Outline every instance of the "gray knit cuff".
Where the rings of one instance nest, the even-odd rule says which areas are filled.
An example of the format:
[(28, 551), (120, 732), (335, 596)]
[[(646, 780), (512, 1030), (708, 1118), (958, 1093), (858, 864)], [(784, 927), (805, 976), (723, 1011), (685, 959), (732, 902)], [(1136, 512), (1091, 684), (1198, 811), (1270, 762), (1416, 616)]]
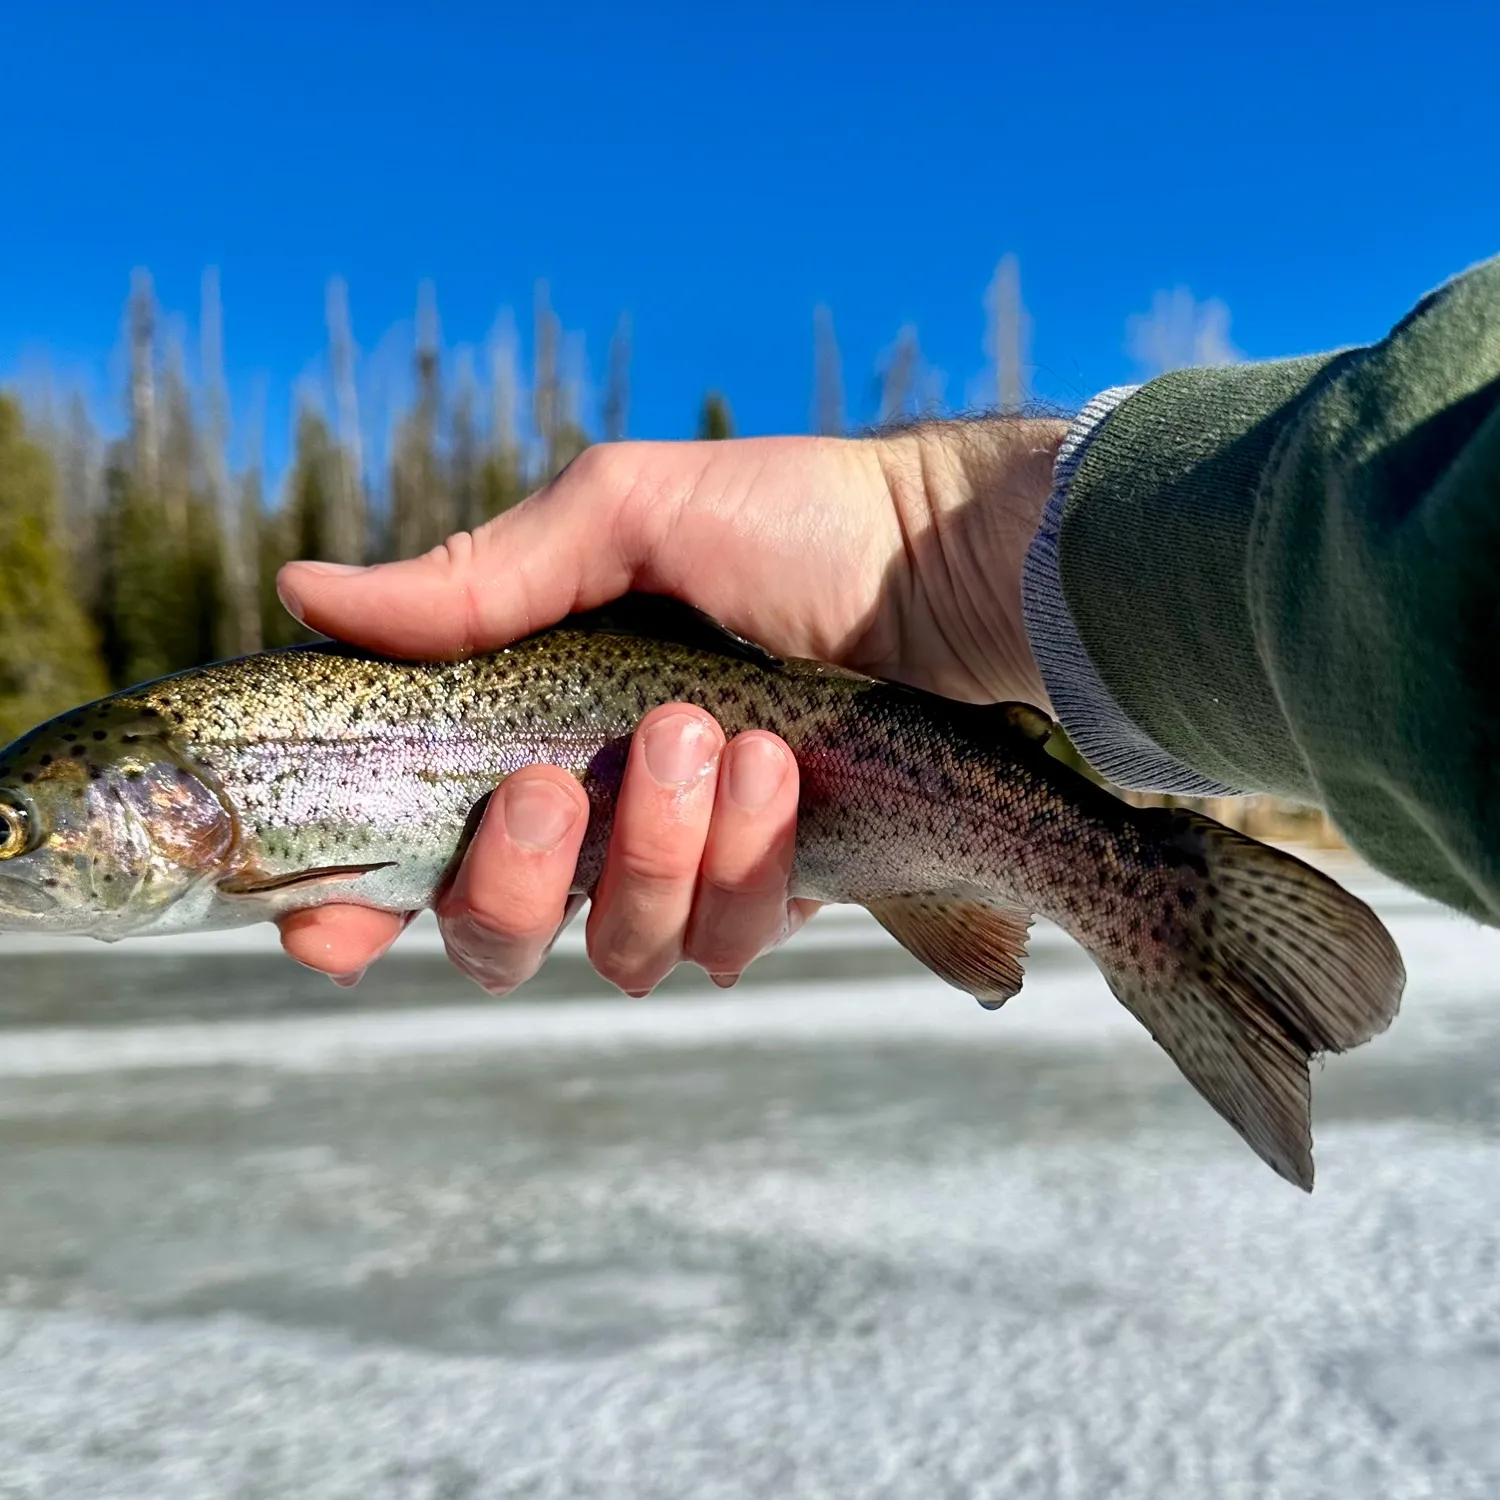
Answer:
[(1125, 713), (1103, 682), (1080, 637), (1063, 592), (1060, 568), (1060, 529), (1070, 485), (1091, 442), (1112, 411), (1140, 387), (1112, 387), (1091, 399), (1073, 422), (1054, 465), (1053, 486), (1040, 526), (1029, 548), (1023, 572), (1023, 612), (1029, 641), (1058, 719), (1079, 752), (1107, 780), (1120, 787), (1186, 796), (1231, 795), (1236, 789), (1208, 780), (1161, 747)]

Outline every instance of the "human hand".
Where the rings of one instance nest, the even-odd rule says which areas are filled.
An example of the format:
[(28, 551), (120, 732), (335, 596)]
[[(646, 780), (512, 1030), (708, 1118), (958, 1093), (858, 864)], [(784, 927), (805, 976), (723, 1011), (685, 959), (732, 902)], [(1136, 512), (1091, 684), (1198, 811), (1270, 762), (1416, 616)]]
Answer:
[[(491, 649), (633, 589), (677, 596), (780, 655), (818, 658), (967, 700), (1047, 702), (1021, 621), (1021, 564), (1043, 507), (1065, 423), (1000, 419), (930, 424), (868, 440), (790, 438), (704, 443), (626, 443), (591, 447), (550, 484), (511, 511), (419, 558), (357, 570), (319, 563), (290, 563), (278, 581), (286, 606), (315, 630), (395, 656), (453, 658)], [(797, 808), (797, 763), (776, 736), (753, 730), (729, 743), (708, 714), (685, 704), (649, 713), (634, 735), (609, 849), (588, 922), (588, 952), (599, 972), (630, 993), (645, 993), (684, 957), (730, 984), (748, 962), (796, 928), (812, 907), (787, 899)], [(451, 958), (489, 991), (505, 994), (534, 973), (578, 901), (568, 896), (589, 810), (583, 788), (560, 768), (538, 765), (513, 773), (498, 790), (437, 913)], [(281, 939), (291, 956), (348, 984), (392, 944), (408, 918), (353, 906), (325, 906), (283, 918)]]

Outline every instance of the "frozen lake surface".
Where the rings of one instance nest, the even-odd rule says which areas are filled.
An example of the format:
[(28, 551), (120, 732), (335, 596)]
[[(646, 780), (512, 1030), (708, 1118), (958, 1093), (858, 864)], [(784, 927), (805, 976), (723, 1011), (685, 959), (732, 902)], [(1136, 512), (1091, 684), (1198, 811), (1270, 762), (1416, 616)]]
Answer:
[(994, 1016), (927, 976), (861, 918), (831, 913), (728, 996), (684, 975), (651, 1001), (614, 1000), (588, 976), (574, 935), (523, 1001), (484, 1002), (447, 971), (424, 930), (349, 994), (280, 960), (268, 931), (120, 948), (0, 941), (0, 1498), (368, 1500), (600, 1497), (622, 1500), (1195, 1499), (1477, 1500), (1500, 1493), (1500, 937), (1357, 875), (1398, 935), (1411, 977), (1405, 1011), (1389, 1035), (1315, 1078), (1319, 1188), (1310, 1199), (1275, 1179), (1189, 1090), (1059, 933), (1038, 933), (1026, 992)]

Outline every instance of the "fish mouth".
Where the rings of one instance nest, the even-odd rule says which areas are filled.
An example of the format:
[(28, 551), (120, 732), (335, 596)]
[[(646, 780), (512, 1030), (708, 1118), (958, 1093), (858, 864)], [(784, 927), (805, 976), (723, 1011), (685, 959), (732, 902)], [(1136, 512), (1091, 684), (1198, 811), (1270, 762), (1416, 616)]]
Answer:
[(10, 916), (33, 917), (46, 915), (56, 910), (60, 904), (56, 896), (33, 882), (12, 876), (0, 875), (0, 926), (8, 925), (5, 919)]

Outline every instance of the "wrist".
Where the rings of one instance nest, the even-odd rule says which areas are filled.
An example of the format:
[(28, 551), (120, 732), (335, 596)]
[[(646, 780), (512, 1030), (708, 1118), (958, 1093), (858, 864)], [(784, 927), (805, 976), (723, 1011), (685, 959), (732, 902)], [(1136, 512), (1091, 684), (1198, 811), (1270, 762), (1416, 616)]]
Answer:
[(1050, 703), (1026, 633), (1022, 605), (1022, 580), (1027, 551), (1041, 521), (1052, 487), (1054, 464), (1069, 427), (1063, 420), (993, 417), (975, 421), (930, 422), (880, 438), (881, 464), (908, 553), (915, 608), (941, 636), (961, 670), (942, 689), (952, 695), (978, 700), (1018, 699), (1050, 710)]

